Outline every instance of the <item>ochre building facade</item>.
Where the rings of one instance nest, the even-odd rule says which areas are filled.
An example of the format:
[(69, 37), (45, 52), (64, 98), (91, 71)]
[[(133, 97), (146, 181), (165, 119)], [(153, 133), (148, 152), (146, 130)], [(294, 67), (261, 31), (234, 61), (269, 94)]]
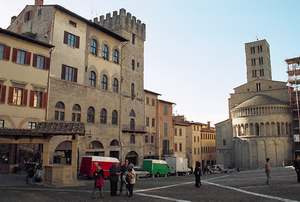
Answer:
[[(43, 5), (42, 0), (39, 4), (26, 6), (17, 17), (13, 17), (9, 29), (18, 33), (30, 33), (37, 39), (52, 44), (56, 47), (51, 56), (51, 65), (49, 79), (49, 101), (46, 119), (50, 121), (81, 122), (85, 123), (86, 135), (79, 138), (79, 156), (89, 155), (112, 156), (121, 159), (129, 158), (132, 163), (137, 164), (142, 163), (145, 128), (143, 72), (144, 74), (144, 57), (145, 25), (138, 20), (124, 9), (100, 17), (90, 21), (65, 8), (58, 5)], [(66, 164), (70, 154), (70, 138), (53, 137), (50, 151), (54, 153), (52, 161)]]

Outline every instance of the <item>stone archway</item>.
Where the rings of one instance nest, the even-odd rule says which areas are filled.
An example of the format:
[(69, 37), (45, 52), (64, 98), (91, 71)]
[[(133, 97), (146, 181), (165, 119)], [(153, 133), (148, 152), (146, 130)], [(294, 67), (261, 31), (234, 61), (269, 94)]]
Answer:
[(100, 141), (96, 140), (92, 141), (88, 144), (87, 152), (86, 150), (86, 155), (95, 156), (105, 156), (104, 146), (103, 145)]
[(110, 157), (114, 157), (118, 159), (120, 158), (120, 153), (119, 149), (120, 151), (119, 145), (120, 145), (118, 140), (114, 139), (110, 142)]
[(134, 151), (129, 151), (131, 152), (127, 153), (126, 158), (127, 160), (128, 158), (129, 162), (135, 165), (138, 165), (138, 157), (139, 157), (137, 153)]
[(72, 154), (72, 141), (70, 141), (66, 140), (66, 141), (61, 142), (56, 148), (53, 155), (53, 163), (56, 164), (66, 164), (70, 165), (71, 164)]

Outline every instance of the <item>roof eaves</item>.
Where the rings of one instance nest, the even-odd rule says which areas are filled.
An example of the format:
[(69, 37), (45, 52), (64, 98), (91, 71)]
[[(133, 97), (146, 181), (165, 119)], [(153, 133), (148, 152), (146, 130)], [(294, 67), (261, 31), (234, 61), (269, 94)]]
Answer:
[(40, 41), (31, 38), (17, 33), (10, 31), (9, 30), (0, 28), (0, 33), (8, 35), (22, 40), (37, 44), (41, 46), (43, 46), (49, 48), (53, 48), (54, 46), (50, 44)]
[(125, 42), (129, 40), (127, 39), (112, 31), (111, 31), (108, 29), (87, 19), (67, 9), (62, 6), (55, 4), (53, 5), (43, 5), (46, 6), (53, 6), (57, 9), (61, 11), (78, 19), (99, 30), (105, 33), (118, 40), (122, 42)]

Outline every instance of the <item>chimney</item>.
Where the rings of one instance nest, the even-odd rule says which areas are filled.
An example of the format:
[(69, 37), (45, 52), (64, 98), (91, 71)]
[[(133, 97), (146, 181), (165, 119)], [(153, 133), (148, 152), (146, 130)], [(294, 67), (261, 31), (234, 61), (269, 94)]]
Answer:
[(210, 129), (210, 121), (208, 121), (207, 124), (208, 129)]
[(16, 19), (17, 17), (16, 16), (12, 16), (11, 19), (11, 24), (13, 24), (13, 23)]
[(42, 0), (35, 0), (35, 5), (38, 6), (42, 6), (44, 3), (44, 1)]

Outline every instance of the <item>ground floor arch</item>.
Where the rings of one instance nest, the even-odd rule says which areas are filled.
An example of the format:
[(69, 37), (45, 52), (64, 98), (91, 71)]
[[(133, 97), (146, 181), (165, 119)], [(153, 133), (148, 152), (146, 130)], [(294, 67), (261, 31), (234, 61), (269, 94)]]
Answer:
[(138, 154), (134, 151), (131, 151), (127, 153), (126, 158), (127, 160), (128, 158), (129, 162), (135, 165), (138, 165), (138, 158), (139, 158)]
[(55, 149), (53, 156), (53, 163), (56, 164), (66, 164), (70, 165), (71, 164), (72, 154), (72, 141), (70, 141), (66, 140), (66, 141), (61, 142)]

